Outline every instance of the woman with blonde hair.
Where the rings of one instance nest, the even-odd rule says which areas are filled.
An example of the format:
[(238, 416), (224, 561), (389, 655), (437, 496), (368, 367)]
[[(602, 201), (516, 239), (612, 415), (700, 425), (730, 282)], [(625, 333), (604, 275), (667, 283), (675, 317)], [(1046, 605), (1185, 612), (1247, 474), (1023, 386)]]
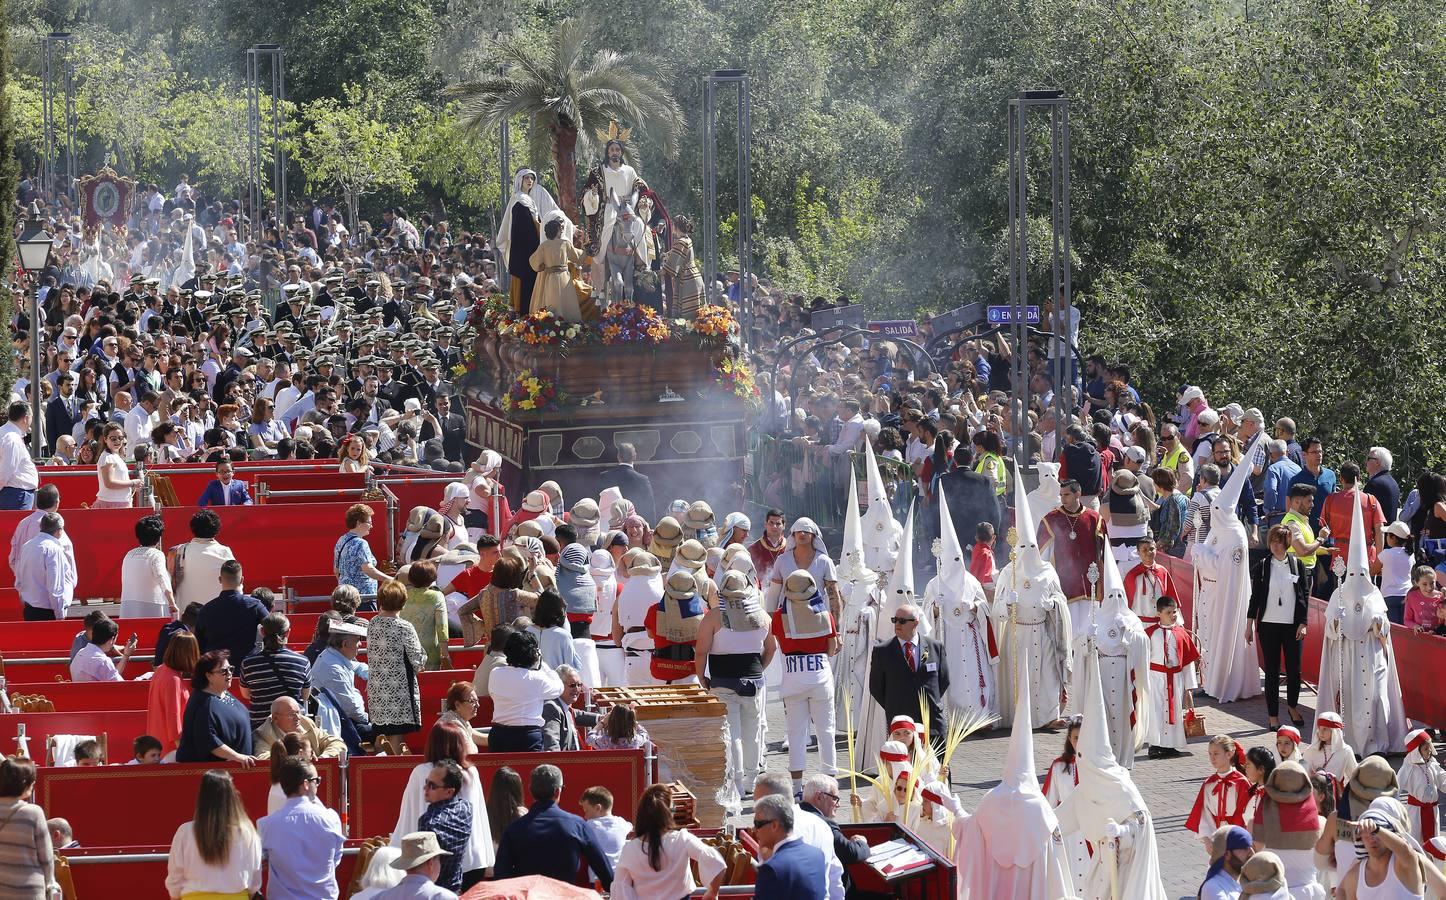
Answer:
[(201, 778), (194, 819), (181, 825), (176, 832), (170, 848), (166, 884), (169, 896), (176, 900), (248, 900), (262, 888), (262, 857), (260, 839), (246, 812), (230, 775), (221, 770), (209, 770)]

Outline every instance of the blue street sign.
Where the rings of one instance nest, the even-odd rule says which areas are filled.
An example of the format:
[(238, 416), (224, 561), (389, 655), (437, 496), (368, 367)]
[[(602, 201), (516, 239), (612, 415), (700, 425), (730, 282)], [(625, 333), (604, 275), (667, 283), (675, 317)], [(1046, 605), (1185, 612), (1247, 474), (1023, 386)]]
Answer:
[[(1013, 324), (1014, 318), (1014, 307), (1005, 305), (987, 307), (987, 321), (991, 324)], [(1027, 306), (1026, 311), (1026, 320), (1028, 324), (1037, 324), (1041, 321), (1040, 306)]]

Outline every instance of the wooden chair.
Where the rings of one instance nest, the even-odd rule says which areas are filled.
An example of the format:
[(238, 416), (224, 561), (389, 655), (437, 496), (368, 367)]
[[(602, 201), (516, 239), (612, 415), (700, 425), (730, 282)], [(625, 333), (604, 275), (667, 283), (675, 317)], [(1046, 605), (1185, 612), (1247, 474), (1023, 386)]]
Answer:
[(385, 836), (379, 836), (366, 839), (359, 849), (351, 880), (346, 886), (342, 894), (342, 900), (346, 900), (352, 895), (363, 889), (366, 874), (375, 853), (389, 844), (389, 838)]
[(61, 889), (63, 900), (79, 900), (68, 860), (63, 856), (57, 854), (54, 858), (54, 876)]
[(57, 739), (69, 737), (69, 738), (92, 739), (96, 741), (99, 746), (102, 764), (106, 764), (108, 760), (108, 741), (106, 733), (101, 732), (93, 736), (81, 735), (50, 735), (46, 741), (46, 754), (47, 764), (51, 766), (62, 765), (56, 758)]

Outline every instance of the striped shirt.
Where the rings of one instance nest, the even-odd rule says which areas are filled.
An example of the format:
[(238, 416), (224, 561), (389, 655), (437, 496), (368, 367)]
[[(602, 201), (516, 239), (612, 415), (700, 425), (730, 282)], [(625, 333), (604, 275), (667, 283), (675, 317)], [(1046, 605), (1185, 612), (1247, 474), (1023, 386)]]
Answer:
[(0, 896), (41, 896), (45, 885), (51, 878), (54, 854), (44, 812), (40, 806), (18, 800), (0, 805), (0, 822), (5, 824), (0, 830)]
[(266, 652), (254, 653), (245, 658), (240, 667), (241, 685), (251, 692), (250, 715), (253, 730), (260, 727), (269, 717), (271, 705), (278, 697), (289, 696), (301, 703), (301, 691), (309, 685), (310, 665), (305, 655), (286, 649), (274, 653)]

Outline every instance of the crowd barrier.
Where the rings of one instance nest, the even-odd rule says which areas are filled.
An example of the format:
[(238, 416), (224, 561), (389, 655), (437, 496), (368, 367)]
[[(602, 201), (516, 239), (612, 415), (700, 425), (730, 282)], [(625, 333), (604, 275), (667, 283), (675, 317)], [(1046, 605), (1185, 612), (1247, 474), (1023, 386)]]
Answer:
[[(31, 651), (55, 651), (69, 648), (76, 634), (82, 630), (82, 622), (65, 620), (41, 622), (19, 622), (0, 628), (0, 653), (10, 658), (10, 654)], [(132, 632), (137, 635), (138, 647), (154, 649), (160, 629), (170, 620), (166, 618), (140, 618), (116, 619), (122, 629), (117, 641), (123, 643)]]
[[(75, 900), (101, 900), (118, 896), (117, 885), (125, 885), (124, 896), (129, 900), (170, 900), (165, 887), (169, 849), (168, 842), (164, 845), (130, 847), (119, 850), (111, 848), (72, 848), (58, 852), (67, 864)], [(336, 872), (337, 882), (343, 897), (354, 874), (361, 840), (348, 840)]]
[(150, 681), (94, 682), (52, 682), (48, 684), (15, 682), (12, 678), (9, 683), (9, 692), (31, 695), (39, 695), (51, 701), (56, 711), (67, 712), (94, 710), (146, 710)]
[(22, 713), (0, 716), (0, 753), (7, 755), (17, 752), (19, 747), (17, 738), (23, 725), (31, 758), (48, 762), (47, 740), (54, 735), (106, 735), (106, 763), (124, 763), (133, 758), (132, 746), (135, 739), (146, 732), (147, 713), (143, 704), (140, 709), (118, 709)]
[[(1446, 727), (1446, 697), (1436, 687), (1446, 681), (1446, 639), (1433, 635), (1424, 635), (1394, 623), (1391, 627), (1391, 644), (1399, 677), (1405, 714), (1412, 719), (1435, 728)], [(1327, 601), (1312, 597), (1308, 614), (1307, 631), (1302, 650), (1302, 679), (1313, 685), (1319, 680)], [(1188, 562), (1161, 555), (1161, 559), (1168, 569), (1182, 599), (1182, 608), (1189, 614), (1193, 613), (1193, 568)]]
[[(248, 769), (219, 761), (215, 764), (200, 763), (72, 768), (43, 767), (38, 770), (34, 799), (50, 816), (64, 817), (71, 823), (76, 840), (86, 847), (128, 847), (170, 844), (177, 827), (193, 818), (199, 782), (206, 770), (223, 769), (231, 775), (252, 821), (265, 815), (270, 788), (269, 769), (264, 764)], [(339, 761), (332, 759), (315, 760), (321, 780), (317, 797), (327, 806), (340, 811), (343, 788)]]
[[(292, 488), (351, 485), (360, 488), (363, 476), (359, 474), (341, 475), (336, 459), (322, 460), (297, 460), (277, 462), (241, 462), (235, 464), (236, 477), (246, 482), (254, 498), (256, 481), (264, 481)], [(54, 484), (61, 491), (61, 510), (79, 509), (94, 504), (99, 485), (97, 473), (93, 467), (71, 466), (43, 466), (38, 469), (41, 484)], [(198, 500), (209, 482), (215, 478), (215, 465), (207, 463), (173, 463), (150, 466), (148, 472), (166, 476), (171, 482), (180, 503), (190, 505)], [(136, 474), (136, 468), (133, 464), (129, 470), (133, 478)]]
[[(518, 754), (480, 754), (470, 757), (486, 793), (496, 771), (507, 765), (520, 775), (525, 787), (533, 768), (544, 763), (557, 766), (563, 772), (563, 788), (559, 804), (565, 810), (577, 812), (581, 794), (587, 787), (599, 785), (609, 788), (615, 798), (615, 814), (631, 821), (636, 813), (637, 798), (648, 785), (647, 764), (643, 750), (611, 750)], [(400, 801), (411, 772), (422, 760), (422, 756), (384, 756), (350, 759), (347, 776), (349, 831), (354, 836), (390, 834), (396, 823)]]
[[(265, 506), (214, 507), (223, 524), (218, 538), (243, 564), (247, 586), (280, 589), (286, 575), (331, 573), (335, 543), (345, 529), (345, 510), (352, 505), (351, 500), (286, 505), (283, 510)], [(75, 544), (78, 573), (77, 597), (119, 597), (121, 588), (121, 568), (124, 555), (135, 546), (134, 529), (140, 511), (128, 508), (72, 510), (66, 514), (66, 530)], [(200, 509), (190, 505), (162, 509), (166, 530), (166, 548), (190, 540), (189, 520)], [(0, 546), (7, 547), (18, 523), (30, 513), (22, 511), (0, 511)], [(367, 537), (378, 560), (389, 557), (389, 543), (385, 528), (377, 528)], [(6, 559), (0, 561), (0, 583), (13, 584), (14, 576)], [(368, 501), (379, 521), (386, 521), (386, 502)]]

